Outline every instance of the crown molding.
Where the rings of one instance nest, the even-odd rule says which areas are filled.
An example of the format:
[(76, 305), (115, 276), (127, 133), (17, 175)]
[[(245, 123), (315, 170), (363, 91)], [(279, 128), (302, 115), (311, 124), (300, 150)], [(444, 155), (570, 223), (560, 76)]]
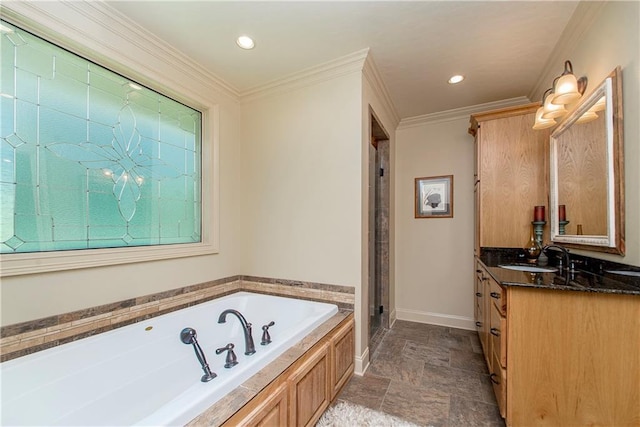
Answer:
[(364, 63), (363, 70), (364, 78), (368, 81), (376, 96), (380, 100), (386, 116), (392, 119), (392, 128), (396, 128), (400, 120), (398, 113), (392, 100), (371, 54), (366, 56)]
[[(231, 98), (237, 102), (239, 97), (238, 90), (164, 41), (144, 29), (138, 24), (102, 1), (55, 2), (4, 1), (0, 7), (0, 14), (13, 22), (66, 47), (79, 54), (91, 53), (99, 61), (108, 63), (109, 68), (113, 68), (114, 58), (128, 71), (140, 76), (139, 70), (149, 69), (148, 59), (150, 58), (169, 65), (186, 78), (198, 81), (199, 83)], [(103, 36), (109, 33), (139, 50), (144, 55), (132, 55), (129, 49), (121, 49), (113, 45), (113, 37)], [(101, 31), (86, 31), (97, 27)], [(158, 75), (160, 71), (154, 70)]]
[(433, 113), (417, 116), (401, 119), (397, 129), (401, 129), (429, 124), (451, 121), (469, 117), (472, 114), (480, 112), (493, 110), (528, 104), (531, 102), (528, 97), (523, 96), (513, 98), (470, 106)]
[(369, 49), (367, 48), (303, 70), (272, 81), (262, 85), (240, 92), (240, 98), (241, 102), (245, 102), (309, 86), (344, 75), (362, 71)]
[(570, 52), (574, 51), (586, 32), (590, 29), (593, 24), (600, 15), (606, 3), (601, 1), (580, 1), (568, 23), (548, 58), (534, 86), (528, 95), (530, 99), (540, 100), (542, 95), (549, 87), (555, 76), (561, 74), (563, 65)]

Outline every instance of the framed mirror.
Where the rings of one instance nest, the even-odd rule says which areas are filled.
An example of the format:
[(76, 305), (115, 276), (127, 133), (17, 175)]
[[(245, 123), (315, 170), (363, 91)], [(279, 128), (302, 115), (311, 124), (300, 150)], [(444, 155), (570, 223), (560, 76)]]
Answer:
[(582, 99), (569, 115), (561, 122), (551, 135), (550, 152), (550, 236), (552, 241), (568, 247), (621, 254), (625, 254), (624, 233), (624, 185), (621, 69), (617, 67), (590, 95)]

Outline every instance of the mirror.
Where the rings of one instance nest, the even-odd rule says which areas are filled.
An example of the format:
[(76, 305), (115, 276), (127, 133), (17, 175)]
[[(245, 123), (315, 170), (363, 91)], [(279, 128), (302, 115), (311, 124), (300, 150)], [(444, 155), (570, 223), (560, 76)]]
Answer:
[(551, 240), (564, 246), (596, 251), (624, 254), (624, 196), (621, 71), (618, 66), (590, 95), (582, 99), (569, 115), (558, 126), (551, 135), (550, 154), (550, 210)]

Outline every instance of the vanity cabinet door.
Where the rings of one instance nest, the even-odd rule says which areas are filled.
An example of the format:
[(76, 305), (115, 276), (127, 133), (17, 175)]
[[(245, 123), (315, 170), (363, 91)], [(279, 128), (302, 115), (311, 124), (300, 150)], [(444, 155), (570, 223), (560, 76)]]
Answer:
[(332, 387), (331, 399), (333, 400), (342, 388), (351, 377), (354, 371), (355, 336), (354, 325), (354, 320), (352, 319), (340, 328), (335, 334), (331, 341), (331, 389)]
[(260, 402), (250, 414), (243, 420), (235, 426), (258, 427), (283, 427), (288, 425), (288, 388), (286, 383), (280, 385), (277, 389), (264, 400)]
[(470, 132), (476, 136), (477, 175), (477, 210), (476, 215), (477, 251), (481, 247), (500, 247), (521, 248), (529, 235), (533, 213), (533, 207), (537, 205), (547, 205), (547, 160), (549, 132), (545, 130), (537, 131), (532, 129), (538, 104), (531, 104), (526, 106), (493, 111), (472, 115)]
[(313, 426), (320, 417), (331, 401), (330, 366), (329, 344), (328, 343), (320, 348), (303, 363), (291, 376), (289, 381), (290, 395), (289, 393), (290, 407), (290, 425), (299, 426)]
[(486, 284), (488, 275), (478, 260), (476, 263), (476, 274), (474, 290), (474, 302), (475, 323), (484, 354), (489, 354), (488, 339), (487, 333), (489, 324), (486, 307), (488, 286)]

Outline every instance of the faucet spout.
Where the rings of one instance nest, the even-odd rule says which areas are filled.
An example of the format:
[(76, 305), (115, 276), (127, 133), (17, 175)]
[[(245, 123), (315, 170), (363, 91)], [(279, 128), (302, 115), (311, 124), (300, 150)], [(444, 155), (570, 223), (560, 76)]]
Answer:
[(245, 317), (238, 311), (233, 309), (228, 309), (223, 311), (220, 315), (218, 319), (218, 323), (226, 323), (226, 318), (227, 314), (232, 314), (236, 316), (239, 320), (241, 324), (244, 333), (245, 345), (245, 355), (251, 355), (256, 353), (255, 346), (252, 335), (252, 324), (246, 321)]
[(559, 250), (563, 255), (564, 264), (568, 269), (570, 262), (570, 257), (568, 249), (556, 244), (548, 244), (543, 247), (541, 253), (546, 251), (551, 248)]

